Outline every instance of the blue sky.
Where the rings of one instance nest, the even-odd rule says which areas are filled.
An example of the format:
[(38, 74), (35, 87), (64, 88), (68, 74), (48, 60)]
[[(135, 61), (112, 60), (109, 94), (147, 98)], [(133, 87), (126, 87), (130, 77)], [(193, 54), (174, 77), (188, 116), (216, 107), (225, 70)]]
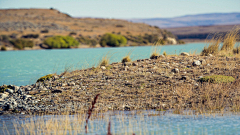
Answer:
[(67, 13), (75, 17), (90, 17), (113, 18), (121, 18), (125, 19), (130, 18), (154, 18), (159, 17), (164, 18), (180, 16), (187, 15), (207, 13), (221, 13), (240, 12), (240, 0), (0, 0), (0, 9), (15, 8), (48, 8), (52, 7), (61, 11), (62, 12)]

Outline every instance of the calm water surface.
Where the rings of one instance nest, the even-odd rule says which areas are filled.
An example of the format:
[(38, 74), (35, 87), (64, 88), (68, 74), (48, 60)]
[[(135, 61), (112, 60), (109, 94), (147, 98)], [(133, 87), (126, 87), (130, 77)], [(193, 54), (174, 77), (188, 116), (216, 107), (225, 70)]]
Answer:
[[(132, 60), (140, 59), (149, 58), (152, 51), (154, 47), (148, 46), (143, 46), (141, 47), (131, 47), (109, 48), (99, 48), (77, 49), (67, 49), (45, 50), (41, 50), (19, 51), (9, 51), (5, 52), (1, 51), (0, 54), (0, 85), (7, 84), (7, 85), (12, 84), (20, 86), (21, 85), (27, 85), (35, 83), (38, 78), (45, 75), (52, 73), (59, 73), (63, 72), (65, 68), (71, 67), (71, 69), (80, 69), (92, 67), (97, 65), (103, 56), (107, 55), (110, 56), (110, 62), (118, 62), (131, 51), (131, 56)], [(200, 53), (206, 44), (204, 43), (190, 43), (192, 44), (178, 45), (173, 45), (161, 46), (158, 48), (161, 52), (166, 51), (167, 54), (178, 54), (182, 52), (192, 52)]]
[[(159, 114), (153, 110), (151, 112), (147, 112), (139, 114), (133, 114), (133, 112), (126, 111), (122, 111), (108, 112), (104, 114), (105, 117), (101, 119), (94, 119), (89, 121), (88, 128), (88, 134), (93, 135), (107, 135), (108, 122), (111, 121), (111, 132), (114, 134), (133, 134), (131, 133), (140, 134), (153, 134), (157, 135), (162, 134), (167, 135), (186, 134), (190, 135), (197, 134), (222, 135), (220, 134), (229, 135), (235, 135), (239, 134), (240, 128), (240, 116), (231, 114), (232, 115), (220, 116), (206, 116), (202, 115), (198, 116), (190, 115), (180, 115), (169, 113), (164, 114), (166, 115), (154, 116), (149, 116), (149, 114)], [(20, 127), (21, 126), (15, 123), (22, 123), (23, 127), (27, 125), (25, 122), (31, 120), (37, 123), (52, 119), (59, 121), (59, 124), (63, 124), (66, 118), (67, 118), (70, 124), (67, 126), (74, 126), (78, 127), (73, 132), (77, 130), (77, 133), (84, 134), (85, 130), (84, 128), (85, 124), (84, 120), (79, 120), (84, 122), (79, 124), (77, 115), (61, 116), (62, 115), (56, 116), (49, 115), (41, 116), (32, 116), (26, 119), (23, 115), (11, 116), (0, 116), (1, 121), (0, 124), (0, 134), (8, 134), (8, 132), (11, 134), (16, 134), (13, 124), (14, 123)]]

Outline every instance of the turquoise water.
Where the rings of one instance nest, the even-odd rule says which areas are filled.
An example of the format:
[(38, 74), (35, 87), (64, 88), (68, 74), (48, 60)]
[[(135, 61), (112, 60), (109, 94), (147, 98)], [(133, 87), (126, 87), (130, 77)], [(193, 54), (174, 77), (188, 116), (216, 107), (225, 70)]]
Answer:
[[(45, 50), (41, 50), (19, 51), (9, 51), (5, 52), (1, 51), (0, 54), (0, 85), (7, 84), (7, 85), (12, 84), (20, 86), (21, 85), (29, 85), (35, 83), (38, 78), (47, 74), (54, 73), (60, 73), (64, 71), (64, 69), (70, 68), (72, 70), (76, 69), (80, 69), (92, 67), (97, 65), (101, 58), (106, 55), (111, 56), (110, 61), (113, 62), (118, 62), (131, 51), (131, 56), (132, 60), (147, 58), (149, 58), (151, 51), (154, 48), (150, 46), (142, 46), (140, 47), (131, 47), (109, 48), (99, 48), (77, 49), (67, 49)], [(167, 54), (178, 54), (182, 52), (192, 52), (196, 51), (196, 53), (200, 53), (203, 47), (207, 44), (203, 43), (190, 43), (192, 44), (178, 45), (159, 46), (161, 53), (165, 50)]]
[[(179, 115), (170, 113), (166, 113), (164, 116), (162, 112), (160, 112), (161, 116), (151, 116), (148, 114), (159, 114), (153, 110), (152, 111), (144, 112), (140, 114), (134, 114), (134, 111), (120, 111), (110, 112), (104, 113), (104, 117), (99, 119), (90, 119), (88, 126), (88, 134), (93, 135), (97, 134), (100, 135), (106, 135), (109, 121), (111, 121), (111, 133), (116, 134), (133, 134), (131, 133), (140, 134), (152, 134), (157, 135), (162, 134), (167, 135), (186, 134), (190, 135), (197, 134), (203, 135), (202, 134), (216, 135), (220, 134), (229, 135), (235, 135), (239, 134), (240, 128), (240, 115), (227, 114), (226, 116), (219, 116), (217, 115), (213, 116), (198, 115), (200, 116), (190, 115)], [(7, 134), (8, 132), (11, 134), (15, 134), (15, 128), (13, 125), (14, 122), (21, 130), (21, 126), (15, 123), (19, 123), (23, 125), (23, 128), (26, 128), (28, 121), (34, 121), (34, 123), (41, 125), (44, 121), (52, 119), (52, 124), (54, 124), (54, 121), (57, 121), (60, 127), (67, 119), (69, 124), (68, 127), (75, 127), (74, 131), (69, 128), (69, 132), (80, 134), (84, 134), (85, 130), (85, 119), (80, 120), (81, 117), (74, 115), (69, 115), (67, 116), (63, 115), (55, 116), (51, 115), (39, 116), (33, 116), (28, 118), (24, 118), (24, 115), (18, 115), (16, 116), (0, 116), (1, 121), (0, 124), (0, 134)], [(38, 130), (44, 130), (44, 128), (42, 129), (37, 128), (39, 126), (35, 126)], [(56, 131), (60, 132), (64, 129), (61, 129)], [(77, 121), (84, 121), (81, 123)]]

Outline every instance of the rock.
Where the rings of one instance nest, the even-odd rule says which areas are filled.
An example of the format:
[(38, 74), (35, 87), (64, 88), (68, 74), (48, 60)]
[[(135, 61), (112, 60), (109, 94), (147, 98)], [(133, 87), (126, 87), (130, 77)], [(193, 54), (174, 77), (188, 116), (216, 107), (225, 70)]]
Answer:
[(189, 53), (185, 52), (183, 52), (179, 55), (184, 56), (189, 56)]
[(30, 95), (25, 95), (24, 94), (23, 99), (26, 100), (31, 97), (33, 96)]
[(188, 80), (190, 78), (187, 76), (182, 76), (181, 80)]
[(138, 66), (138, 63), (133, 62), (135, 63), (131, 64), (134, 66)]
[(172, 68), (172, 72), (177, 73), (179, 73), (179, 69), (178, 68), (174, 68), (173, 70)]
[(7, 95), (9, 94), (4, 93), (0, 93), (0, 99), (4, 99), (9, 96)]
[(209, 58), (210, 57), (214, 56), (212, 54), (208, 54)]
[(21, 87), (17, 86), (14, 86), (14, 90), (13, 88), (14, 92), (18, 92), (16, 91)]
[(25, 91), (31, 91), (31, 89), (32, 88), (29, 87), (25, 88)]
[(62, 90), (53, 90), (52, 93), (62, 93)]
[(68, 86), (75, 86), (75, 83), (74, 82), (70, 82), (69, 84), (68, 82)]
[(8, 94), (13, 94), (14, 90), (11, 89), (7, 89), (4, 91), (10, 93)]
[(202, 65), (206, 64), (206, 61), (204, 59), (200, 59), (202, 60), (198, 60), (200, 61)]
[(102, 71), (103, 70), (106, 70), (106, 67), (105, 66), (101, 66)]
[(200, 66), (201, 64), (202, 63), (198, 60), (194, 60), (192, 64), (194, 66)]

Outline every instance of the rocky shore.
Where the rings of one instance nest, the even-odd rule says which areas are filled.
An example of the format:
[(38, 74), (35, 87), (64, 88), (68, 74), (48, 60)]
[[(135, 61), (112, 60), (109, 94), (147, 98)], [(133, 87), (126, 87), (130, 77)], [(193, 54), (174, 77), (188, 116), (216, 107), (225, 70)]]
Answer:
[[(221, 108), (239, 106), (240, 88), (239, 78), (240, 72), (240, 59), (237, 57), (200, 56), (196, 55), (189, 56), (187, 53), (183, 53), (179, 56), (165, 56), (163, 55), (157, 56), (152, 59), (142, 59), (132, 62), (118, 63), (114, 63), (104, 66), (99, 67), (73, 71), (74, 72), (65, 72), (59, 75), (50, 75), (32, 85), (22, 86), (6, 85), (0, 86), (0, 114), (14, 113), (27, 114), (36, 114), (40, 113), (49, 114), (60, 114), (65, 112), (74, 113), (88, 109), (94, 97), (98, 94), (100, 95), (94, 109), (98, 111), (117, 110), (152, 109), (159, 109), (163, 110), (170, 109), (196, 109), (200, 106), (206, 109), (210, 107)], [(205, 83), (198, 80), (209, 75), (220, 75), (231, 76), (236, 80), (233, 82), (217, 84), (208, 82)]]

